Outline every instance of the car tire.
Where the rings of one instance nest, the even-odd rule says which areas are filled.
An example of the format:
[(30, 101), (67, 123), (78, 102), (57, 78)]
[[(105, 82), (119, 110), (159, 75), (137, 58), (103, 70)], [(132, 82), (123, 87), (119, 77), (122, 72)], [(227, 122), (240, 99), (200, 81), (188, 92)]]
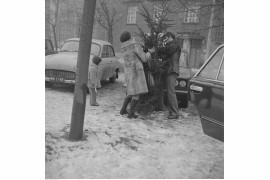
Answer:
[(188, 106), (189, 100), (188, 102), (188, 97), (184, 97), (180, 99), (179, 99), (178, 103), (179, 101), (178, 106), (180, 108), (187, 108)]
[(53, 87), (53, 84), (49, 82), (45, 81), (45, 86), (46, 88), (50, 88)]
[(109, 81), (112, 83), (115, 83), (117, 75), (116, 71), (113, 76), (110, 78), (109, 77)]

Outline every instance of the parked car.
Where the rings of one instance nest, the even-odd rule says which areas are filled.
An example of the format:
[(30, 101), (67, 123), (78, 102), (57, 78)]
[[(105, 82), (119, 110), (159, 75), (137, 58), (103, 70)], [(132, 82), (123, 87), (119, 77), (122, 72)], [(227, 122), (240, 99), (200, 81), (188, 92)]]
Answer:
[(50, 39), (45, 39), (45, 56), (52, 54), (54, 54), (58, 52), (56, 51), (55, 51), (52, 43)]
[[(52, 55), (46, 56), (45, 63), (45, 79), (46, 83), (60, 83), (75, 84), (76, 72), (77, 61), (79, 45), (80, 38), (73, 38), (65, 41), (60, 50), (58, 54), (54, 54)], [(92, 41), (89, 66), (92, 62), (93, 55), (96, 55), (102, 58), (102, 62), (99, 65), (100, 76), (100, 80), (108, 79), (112, 82), (115, 82), (116, 78), (118, 78), (118, 75), (120, 64), (118, 60), (115, 56), (114, 49), (112, 45), (108, 42), (100, 40), (92, 39)]]
[(198, 71), (190, 81), (190, 95), (191, 101), (199, 112), (202, 126), (204, 133), (220, 141), (224, 142), (224, 45), (222, 45), (215, 50), (215, 51), (208, 59)]

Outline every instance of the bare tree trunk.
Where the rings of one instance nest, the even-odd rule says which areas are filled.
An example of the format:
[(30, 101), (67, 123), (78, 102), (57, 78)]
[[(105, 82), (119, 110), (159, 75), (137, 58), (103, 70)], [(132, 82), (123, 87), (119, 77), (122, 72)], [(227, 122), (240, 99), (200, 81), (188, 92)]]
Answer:
[(82, 21), (80, 19), (78, 27), (78, 37), (80, 37), (81, 29), (81, 25)]
[(55, 48), (58, 49), (58, 43), (56, 33), (56, 26), (58, 23), (58, 13), (60, 0), (57, 0), (56, 5), (55, 20), (53, 26), (52, 24), (54, 37)]
[[(209, 56), (210, 52), (210, 47), (212, 39), (211, 37), (212, 35), (212, 28), (210, 28), (208, 32), (207, 44), (205, 58), (205, 62)], [(209, 27), (212, 27), (213, 26), (214, 12), (214, 6), (211, 7), (211, 12), (210, 23)], [(214, 5), (215, 4), (215, 0), (212, 0), (212, 4)]]
[(108, 33), (108, 40), (113, 46), (113, 30), (112, 25), (110, 28), (109, 26)]
[(55, 25), (51, 27), (53, 27), (53, 32), (54, 38), (55, 48), (58, 49), (58, 45), (56, 33), (56, 26)]

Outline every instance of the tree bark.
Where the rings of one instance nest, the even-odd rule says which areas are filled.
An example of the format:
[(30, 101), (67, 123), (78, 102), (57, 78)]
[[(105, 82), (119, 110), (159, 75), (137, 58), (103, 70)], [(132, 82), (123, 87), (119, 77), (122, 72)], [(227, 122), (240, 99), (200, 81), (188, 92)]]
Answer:
[(113, 46), (113, 29), (111, 25), (108, 30), (108, 40)]
[[(210, 28), (208, 32), (207, 44), (206, 48), (205, 61), (206, 61), (209, 56), (210, 52), (210, 47), (212, 39), (211, 37), (212, 35), (212, 28)], [(213, 7), (212, 5), (211, 10), (210, 23), (209, 26), (211, 27), (213, 26), (214, 12), (214, 8), (215, 0), (212, 0), (212, 3)]]
[(83, 136), (83, 130), (84, 120), (87, 89), (88, 73), (90, 53), (91, 51), (92, 36), (95, 8), (96, 4), (96, 0), (84, 0), (83, 12), (82, 23), (82, 28), (80, 38), (78, 58), (77, 63), (76, 78), (74, 95), (72, 112), (71, 125), (69, 137), (70, 140), (81, 140)]
[(58, 49), (58, 45), (56, 33), (56, 26), (55, 25), (51, 27), (53, 27), (53, 30), (54, 40), (55, 46), (56, 51)]
[(58, 16), (59, 6), (60, 0), (57, 0), (56, 6), (55, 19), (53, 26), (52, 24), (54, 37), (55, 48), (58, 49), (58, 43), (56, 33), (56, 26), (58, 22)]

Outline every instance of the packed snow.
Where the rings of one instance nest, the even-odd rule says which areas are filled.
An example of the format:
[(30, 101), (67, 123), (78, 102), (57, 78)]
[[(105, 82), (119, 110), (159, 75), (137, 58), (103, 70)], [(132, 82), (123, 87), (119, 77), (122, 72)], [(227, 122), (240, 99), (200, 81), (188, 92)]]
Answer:
[(102, 88), (98, 91), (97, 102), (101, 105), (93, 107), (89, 105), (89, 94), (87, 94), (87, 102), (85, 111), (84, 128), (84, 135), (82, 141), (70, 141), (68, 137), (70, 129), (71, 117), (73, 101), (73, 88), (63, 87), (45, 88), (46, 111), (45, 118), (45, 144), (46, 148), (45, 161), (45, 176), (47, 179), (84, 178), (88, 179), (95, 178), (100, 178), (105, 179), (112, 178), (116, 179), (123, 178), (154, 178), (158, 179), (175, 178), (224, 178), (224, 143), (216, 140), (208, 136), (203, 133), (198, 113), (194, 107), (190, 103), (189, 108), (180, 110), (180, 116), (178, 120), (168, 120), (168, 112), (156, 112), (146, 115), (141, 115), (136, 119), (128, 119), (126, 115), (119, 114), (125, 95), (124, 78), (122, 73), (114, 84), (107, 81), (102, 82)]

